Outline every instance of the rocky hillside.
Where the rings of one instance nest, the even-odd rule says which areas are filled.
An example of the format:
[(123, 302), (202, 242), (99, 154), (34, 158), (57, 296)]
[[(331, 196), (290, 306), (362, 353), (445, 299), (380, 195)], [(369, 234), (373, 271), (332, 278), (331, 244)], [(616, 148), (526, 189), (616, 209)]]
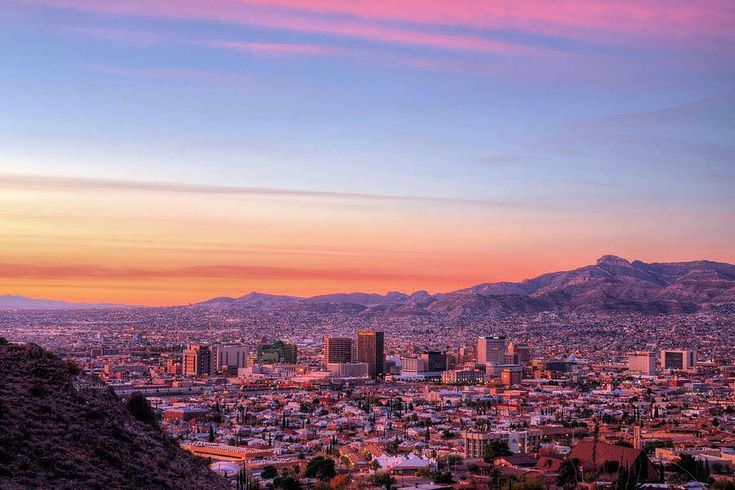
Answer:
[(52, 488), (56, 489), (149, 488), (163, 489), (184, 488), (210, 489), (226, 488), (225, 482), (209, 470), (205, 462), (181, 450), (176, 442), (163, 433), (145, 408), (150, 408), (145, 401), (141, 411), (140, 400), (130, 412), (113, 392), (94, 377), (79, 374), (78, 369), (37, 346), (10, 344), (0, 337), (0, 458), (0, 489)]
[[(593, 265), (585, 266), (571, 271), (551, 273), (517, 283), (502, 283), (484, 284), (449, 294), (445, 299), (450, 303), (462, 297), (480, 297), (490, 302), (490, 307), (520, 311), (623, 311), (652, 313), (693, 312), (703, 308), (735, 305), (735, 266), (711, 261), (700, 261), (680, 263), (657, 263), (647, 264), (638, 260), (631, 262), (617, 256), (603, 256)], [(442, 305), (434, 304), (429, 309), (440, 309)]]

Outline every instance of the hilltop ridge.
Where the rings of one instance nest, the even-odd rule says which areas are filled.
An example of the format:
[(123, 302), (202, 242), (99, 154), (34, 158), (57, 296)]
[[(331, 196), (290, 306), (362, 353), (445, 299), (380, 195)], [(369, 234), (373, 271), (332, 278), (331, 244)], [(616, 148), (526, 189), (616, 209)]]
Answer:
[(64, 361), (34, 344), (11, 344), (0, 337), (0, 422), (0, 489), (50, 488), (59, 489), (101, 488), (137, 489), (146, 488), (174, 489), (183, 488), (226, 488), (226, 483), (208, 469), (204, 460), (197, 458), (182, 450), (174, 440), (162, 432), (157, 424), (131, 414), (112, 390), (95, 377), (81, 374), (76, 366)]

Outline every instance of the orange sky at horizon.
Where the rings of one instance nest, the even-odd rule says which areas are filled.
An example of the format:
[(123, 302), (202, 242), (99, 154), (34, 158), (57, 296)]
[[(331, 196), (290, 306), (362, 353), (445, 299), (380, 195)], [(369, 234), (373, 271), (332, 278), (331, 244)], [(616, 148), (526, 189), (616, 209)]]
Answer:
[[(251, 291), (306, 296), (333, 292), (448, 291), (484, 282), (515, 281), (548, 272), (584, 266), (606, 252), (647, 261), (692, 260), (702, 258), (726, 261), (734, 259), (732, 251), (707, 238), (722, 217), (705, 220), (697, 215), (687, 227), (668, 227), (669, 210), (649, 210), (639, 215), (616, 215), (613, 210), (556, 208), (553, 203), (512, 205), (455, 200), (409, 199), (402, 197), (250, 190), (178, 188), (158, 188), (142, 185), (106, 181), (18, 179), (0, 178), (0, 226), (0, 293), (47, 299), (151, 305), (187, 304), (218, 296), (239, 296)], [(692, 227), (702, 230), (698, 239)]]
[(0, 55), (3, 60), (0, 105), (0, 293), (42, 299), (151, 305), (178, 305), (254, 291), (305, 296), (336, 292), (449, 291), (485, 282), (515, 281), (587, 265), (608, 254), (650, 262), (708, 260), (735, 263), (735, 29), (732, 1), (638, 0), (542, 0), (482, 2), (475, 0), (219, 0), (17, 0), (4, 3), (0, 15)]

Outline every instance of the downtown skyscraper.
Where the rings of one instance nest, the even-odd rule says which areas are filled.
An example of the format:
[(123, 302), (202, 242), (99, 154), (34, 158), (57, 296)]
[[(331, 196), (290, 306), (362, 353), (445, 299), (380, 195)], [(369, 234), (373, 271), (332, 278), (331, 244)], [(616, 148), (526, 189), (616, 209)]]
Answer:
[(366, 331), (358, 333), (357, 345), (358, 349), (358, 362), (363, 362), (368, 364), (368, 373), (371, 378), (375, 378), (385, 374), (384, 363), (384, 332)]

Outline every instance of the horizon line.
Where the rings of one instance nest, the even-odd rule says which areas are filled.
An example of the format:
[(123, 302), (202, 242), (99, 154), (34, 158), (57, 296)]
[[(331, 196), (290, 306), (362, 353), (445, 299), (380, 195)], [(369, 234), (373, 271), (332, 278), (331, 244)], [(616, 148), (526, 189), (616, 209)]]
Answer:
[[(210, 296), (198, 301), (173, 304), (140, 305), (102, 301), (98, 302), (76, 301), (65, 299), (34, 298), (13, 293), (0, 294), (0, 298), (17, 298), (32, 301), (60, 303), (65, 303), (71, 306), (88, 306), (92, 307), (147, 308), (170, 308), (194, 306), (218, 298), (235, 300), (251, 294), (259, 294), (267, 296), (290, 298), (297, 300), (307, 300), (323, 296), (338, 295), (360, 294), (386, 296), (391, 293), (405, 294), (409, 296), (418, 292), (425, 292), (431, 296), (461, 292), (482, 285), (512, 283), (516, 284), (531, 280), (550, 274), (571, 272), (586, 267), (598, 265), (596, 261), (595, 264), (585, 264), (573, 269), (545, 272), (535, 276), (513, 281), (504, 280), (488, 282), (479, 282), (466, 287), (443, 291), (430, 292), (426, 289), (418, 288), (409, 293), (403, 291), (391, 289), (384, 292), (360, 290), (348, 291), (333, 291), (307, 296), (288, 294), (270, 293), (253, 290), (238, 296), (230, 296), (226, 295)], [(707, 259), (698, 259), (682, 261), (668, 262), (655, 261), (651, 262), (644, 262), (638, 259), (629, 260), (614, 254), (608, 253), (600, 256), (598, 260), (608, 257), (623, 259), (629, 263), (641, 262), (647, 265), (666, 264), (683, 264), (699, 262), (707, 262), (735, 266), (734, 264)], [(4, 308), (0, 306), (0, 310), (15, 308)]]

